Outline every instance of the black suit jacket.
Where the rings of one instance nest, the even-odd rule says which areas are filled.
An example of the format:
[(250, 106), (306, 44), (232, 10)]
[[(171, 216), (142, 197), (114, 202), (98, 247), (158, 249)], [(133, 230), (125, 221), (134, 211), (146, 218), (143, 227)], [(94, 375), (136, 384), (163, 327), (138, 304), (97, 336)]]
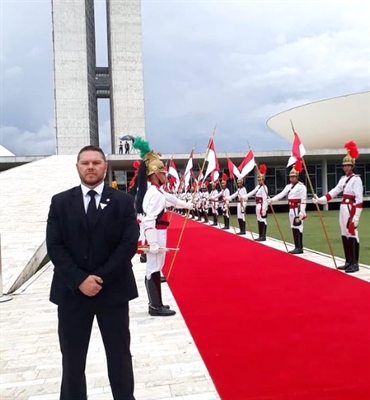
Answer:
[[(54, 267), (54, 273), (49, 300), (58, 305), (72, 309), (84, 305), (95, 304), (112, 306), (122, 304), (138, 296), (131, 260), (136, 251), (139, 233), (132, 197), (124, 193), (105, 185), (102, 194), (95, 226), (89, 231), (81, 187), (79, 186), (53, 196), (48, 217), (46, 234), (47, 250)], [(91, 297), (85, 295), (77, 288), (90, 273), (99, 276), (103, 279), (103, 288), (98, 295)]]

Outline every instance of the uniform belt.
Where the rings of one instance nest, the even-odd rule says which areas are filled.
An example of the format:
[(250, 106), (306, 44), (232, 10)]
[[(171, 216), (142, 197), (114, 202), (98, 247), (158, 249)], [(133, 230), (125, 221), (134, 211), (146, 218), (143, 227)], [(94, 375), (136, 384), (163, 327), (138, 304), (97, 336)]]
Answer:
[(355, 196), (349, 195), (343, 195), (343, 197), (341, 203), (342, 204), (352, 204), (350, 205), (354, 204), (355, 200)]
[(288, 200), (289, 207), (290, 209), (299, 208), (300, 204), (301, 204), (301, 200), (297, 200), (299, 199), (295, 200)]
[(261, 204), (263, 202), (263, 198), (261, 197), (256, 197), (255, 200), (256, 204)]

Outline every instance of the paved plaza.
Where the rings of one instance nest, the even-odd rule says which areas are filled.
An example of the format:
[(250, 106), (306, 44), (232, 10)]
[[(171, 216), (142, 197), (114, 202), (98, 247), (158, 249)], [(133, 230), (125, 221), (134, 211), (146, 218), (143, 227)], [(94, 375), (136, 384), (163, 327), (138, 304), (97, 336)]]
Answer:
[[(0, 304), (1, 351), (0, 398), (4, 400), (53, 400), (58, 399), (61, 371), (61, 358), (58, 344), (56, 306), (49, 302), (48, 298), (53, 266), (48, 264), (14, 294), (11, 301)], [(145, 264), (139, 263), (139, 256), (134, 256), (134, 269), (139, 289), (139, 298), (130, 303), (131, 317), (132, 351), (136, 385), (135, 394), (137, 400), (212, 400), (220, 398), (190, 334), (167, 284), (163, 283), (163, 299), (179, 312), (173, 317), (150, 317), (147, 312), (147, 297), (144, 285)], [(112, 398), (107, 377), (104, 349), (96, 323), (94, 326), (87, 362), (87, 376), (89, 400), (107, 400)], [(307, 251), (298, 257), (306, 258), (330, 268), (334, 268), (332, 257)], [(370, 282), (370, 266), (362, 266), (357, 274), (347, 275), (349, 279), (363, 279)], [(284, 245), (276, 240), (269, 239), (262, 244), (285, 250)], [(230, 234), (235, 234), (231, 229)]]

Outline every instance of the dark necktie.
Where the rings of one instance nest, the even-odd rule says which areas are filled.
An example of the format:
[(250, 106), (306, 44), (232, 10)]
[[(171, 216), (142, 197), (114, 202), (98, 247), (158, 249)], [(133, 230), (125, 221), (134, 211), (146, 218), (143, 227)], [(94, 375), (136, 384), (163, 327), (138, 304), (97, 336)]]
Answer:
[(96, 205), (95, 195), (97, 194), (94, 190), (90, 190), (88, 193), (89, 197), (90, 195), (90, 200), (87, 209), (87, 214), (86, 212), (88, 224), (89, 228), (92, 228), (94, 226), (97, 219), (98, 211)]

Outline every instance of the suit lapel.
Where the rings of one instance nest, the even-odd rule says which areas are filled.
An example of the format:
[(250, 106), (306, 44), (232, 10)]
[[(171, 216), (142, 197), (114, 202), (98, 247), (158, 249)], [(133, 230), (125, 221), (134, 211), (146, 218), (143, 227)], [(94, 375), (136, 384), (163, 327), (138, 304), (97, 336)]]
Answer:
[(104, 213), (105, 212), (105, 208), (109, 206), (110, 202), (112, 201), (111, 196), (112, 198), (113, 188), (112, 190), (109, 186), (105, 185), (102, 193), (100, 202), (98, 208), (98, 215), (96, 223), (97, 222), (98, 222)]
[(72, 190), (70, 206), (73, 213), (76, 217), (76, 220), (81, 222), (84, 227), (86, 230), (88, 229), (87, 222), (86, 214), (84, 206), (84, 201), (82, 191), (80, 186), (79, 186), (77, 187), (76, 187)]

